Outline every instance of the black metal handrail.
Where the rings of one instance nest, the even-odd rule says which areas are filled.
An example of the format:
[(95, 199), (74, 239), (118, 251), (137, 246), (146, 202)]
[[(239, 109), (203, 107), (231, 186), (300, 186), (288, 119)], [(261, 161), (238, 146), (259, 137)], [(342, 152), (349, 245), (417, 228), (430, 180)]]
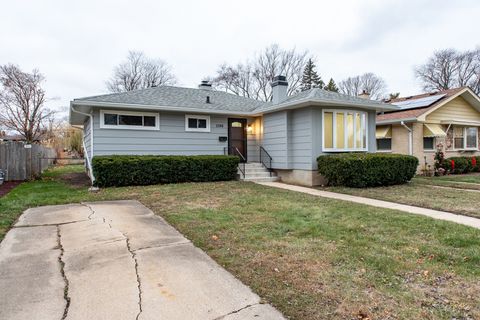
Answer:
[(272, 158), (270, 155), (263, 146), (260, 146), (260, 161), (268, 170), (270, 174), (271, 177), (272, 175)]
[(239, 157), (241, 159), (240, 160), (237, 167), (240, 172), (242, 173), (244, 179), (245, 177), (245, 164), (247, 161), (246, 159), (237, 147), (225, 147), (224, 150), (224, 154), (228, 155), (229, 154), (235, 155)]

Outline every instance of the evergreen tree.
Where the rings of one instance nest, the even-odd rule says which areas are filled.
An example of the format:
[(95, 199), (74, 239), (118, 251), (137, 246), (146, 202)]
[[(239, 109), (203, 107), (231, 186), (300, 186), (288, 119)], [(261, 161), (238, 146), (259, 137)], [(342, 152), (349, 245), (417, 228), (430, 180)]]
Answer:
[(315, 69), (316, 67), (312, 59), (309, 59), (305, 67), (301, 83), (301, 91), (310, 90), (308, 89), (317, 88), (323, 88), (325, 84), (321, 78), (317, 73)]
[(396, 92), (394, 93), (390, 93), (389, 95), (389, 99), (395, 99), (399, 98), (400, 94), (400, 92)]
[(332, 77), (324, 88), (325, 90), (334, 92), (338, 92), (339, 90), (337, 86), (336, 85), (336, 84)]

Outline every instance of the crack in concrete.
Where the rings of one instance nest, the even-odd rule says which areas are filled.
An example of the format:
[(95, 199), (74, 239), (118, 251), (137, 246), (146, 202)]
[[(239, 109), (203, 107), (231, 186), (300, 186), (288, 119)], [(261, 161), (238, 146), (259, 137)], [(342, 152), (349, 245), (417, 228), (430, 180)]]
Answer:
[[(137, 283), (138, 292), (138, 296), (139, 300), (138, 299), (139, 312), (137, 313), (136, 320), (138, 320), (142, 311), (142, 294), (140, 278), (138, 271), (138, 261), (137, 261), (135, 252), (131, 249), (130, 242), (130, 240), (126, 234), (119, 230), (116, 230), (121, 233), (125, 240), (127, 249), (131, 255), (132, 258), (134, 262), (135, 271)], [(90, 209), (91, 213), (88, 217), (89, 220), (92, 220), (92, 216), (96, 213), (94, 209), (89, 205), (85, 203), (80, 203)], [(107, 221), (105, 217), (102, 217), (103, 223), (107, 224), (112, 230), (112, 225), (108, 222)]]
[(138, 320), (140, 315), (142, 312), (142, 296), (141, 283), (138, 270), (138, 263), (135, 252), (131, 249), (130, 245), (130, 241), (128, 237), (122, 232), (121, 231), (122, 234), (125, 238), (127, 248), (131, 255), (134, 262), (136, 276), (137, 282), (138, 292), (139, 302), (138, 300), (139, 311), (136, 317), (136, 320)]
[(185, 241), (174, 243), (169, 244), (157, 245), (150, 246), (138, 248), (132, 251), (135, 252), (143, 250), (158, 248), (169, 247), (183, 245), (187, 244), (191, 244), (191, 242), (192, 241), (186, 240)]
[(95, 212), (91, 206), (87, 204), (82, 202), (81, 205), (82, 205), (88, 208), (91, 212), (88, 217), (89, 220), (92, 220), (92, 216), (96, 213)]
[(35, 225), (16, 225), (12, 227), (12, 229), (17, 228), (21, 228), (38, 227), (42, 227), (55, 226), (66, 225), (75, 223), (89, 221), (87, 220), (74, 220), (76, 221), (72, 221), (60, 223), (45, 224)]
[(60, 266), (61, 274), (65, 284), (64, 291), (64, 299), (66, 303), (63, 315), (61, 319), (64, 320), (67, 318), (68, 313), (71, 299), (69, 295), (68, 296), (69, 288), (69, 281), (67, 277), (64, 269), (65, 265), (65, 262), (63, 261), (64, 249), (61, 240), (60, 227), (61, 226), (57, 225), (57, 238), (58, 246), (60, 250), (60, 254), (58, 258), (58, 259)]
[(256, 303), (254, 304), (250, 304), (245, 306), (241, 308), (230, 312), (224, 315), (213, 319), (214, 320), (219, 320), (223, 319), (228, 316), (234, 314), (238, 313), (244, 310), (252, 307), (258, 305), (260, 305), (260, 303)]

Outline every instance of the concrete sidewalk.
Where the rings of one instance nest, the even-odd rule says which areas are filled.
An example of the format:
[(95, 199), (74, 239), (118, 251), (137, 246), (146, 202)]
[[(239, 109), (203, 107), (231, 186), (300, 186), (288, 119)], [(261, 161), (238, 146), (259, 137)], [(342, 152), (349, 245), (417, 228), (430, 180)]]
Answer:
[(0, 319), (168, 319), (257, 319), (272, 320), (285, 318), (269, 304), (260, 304), (260, 298), (162, 219), (140, 203), (135, 201), (104, 202), (42, 207), (27, 210), (0, 245)]
[(423, 208), (414, 206), (399, 204), (397, 203), (350, 195), (325, 191), (311, 188), (292, 185), (276, 182), (258, 182), (258, 184), (278, 188), (299, 192), (322, 197), (341, 200), (383, 208), (404, 211), (409, 213), (427, 216), (436, 219), (453, 222), (480, 229), (480, 219), (451, 213), (447, 212)]

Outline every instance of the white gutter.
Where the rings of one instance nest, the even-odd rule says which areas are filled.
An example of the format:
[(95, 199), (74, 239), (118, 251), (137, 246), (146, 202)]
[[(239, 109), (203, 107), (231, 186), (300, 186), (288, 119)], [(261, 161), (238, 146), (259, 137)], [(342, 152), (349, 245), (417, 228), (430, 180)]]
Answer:
[(401, 119), (387, 120), (376, 121), (377, 126), (378, 125), (395, 124), (405, 122), (414, 122), (418, 120), (417, 118), (405, 118)]
[(73, 112), (89, 117), (90, 121), (90, 149), (91, 149), (90, 153), (91, 157), (89, 157), (88, 152), (85, 145), (85, 141), (84, 136), (82, 139), (83, 143), (83, 147), (87, 155), (86, 159), (88, 168), (89, 168), (90, 176), (92, 183), (92, 185), (95, 180), (95, 178), (93, 172), (91, 161), (91, 159), (93, 159), (94, 146), (93, 141), (94, 143), (94, 135), (93, 126), (94, 128), (93, 119), (93, 115), (91, 114), (85, 113), (74, 109), (73, 105), (70, 106), (72, 112)]
[(408, 130), (409, 144), (409, 155), (413, 155), (413, 133), (412, 129), (407, 126), (404, 122), (405, 121), (401, 121), (400, 124)]

